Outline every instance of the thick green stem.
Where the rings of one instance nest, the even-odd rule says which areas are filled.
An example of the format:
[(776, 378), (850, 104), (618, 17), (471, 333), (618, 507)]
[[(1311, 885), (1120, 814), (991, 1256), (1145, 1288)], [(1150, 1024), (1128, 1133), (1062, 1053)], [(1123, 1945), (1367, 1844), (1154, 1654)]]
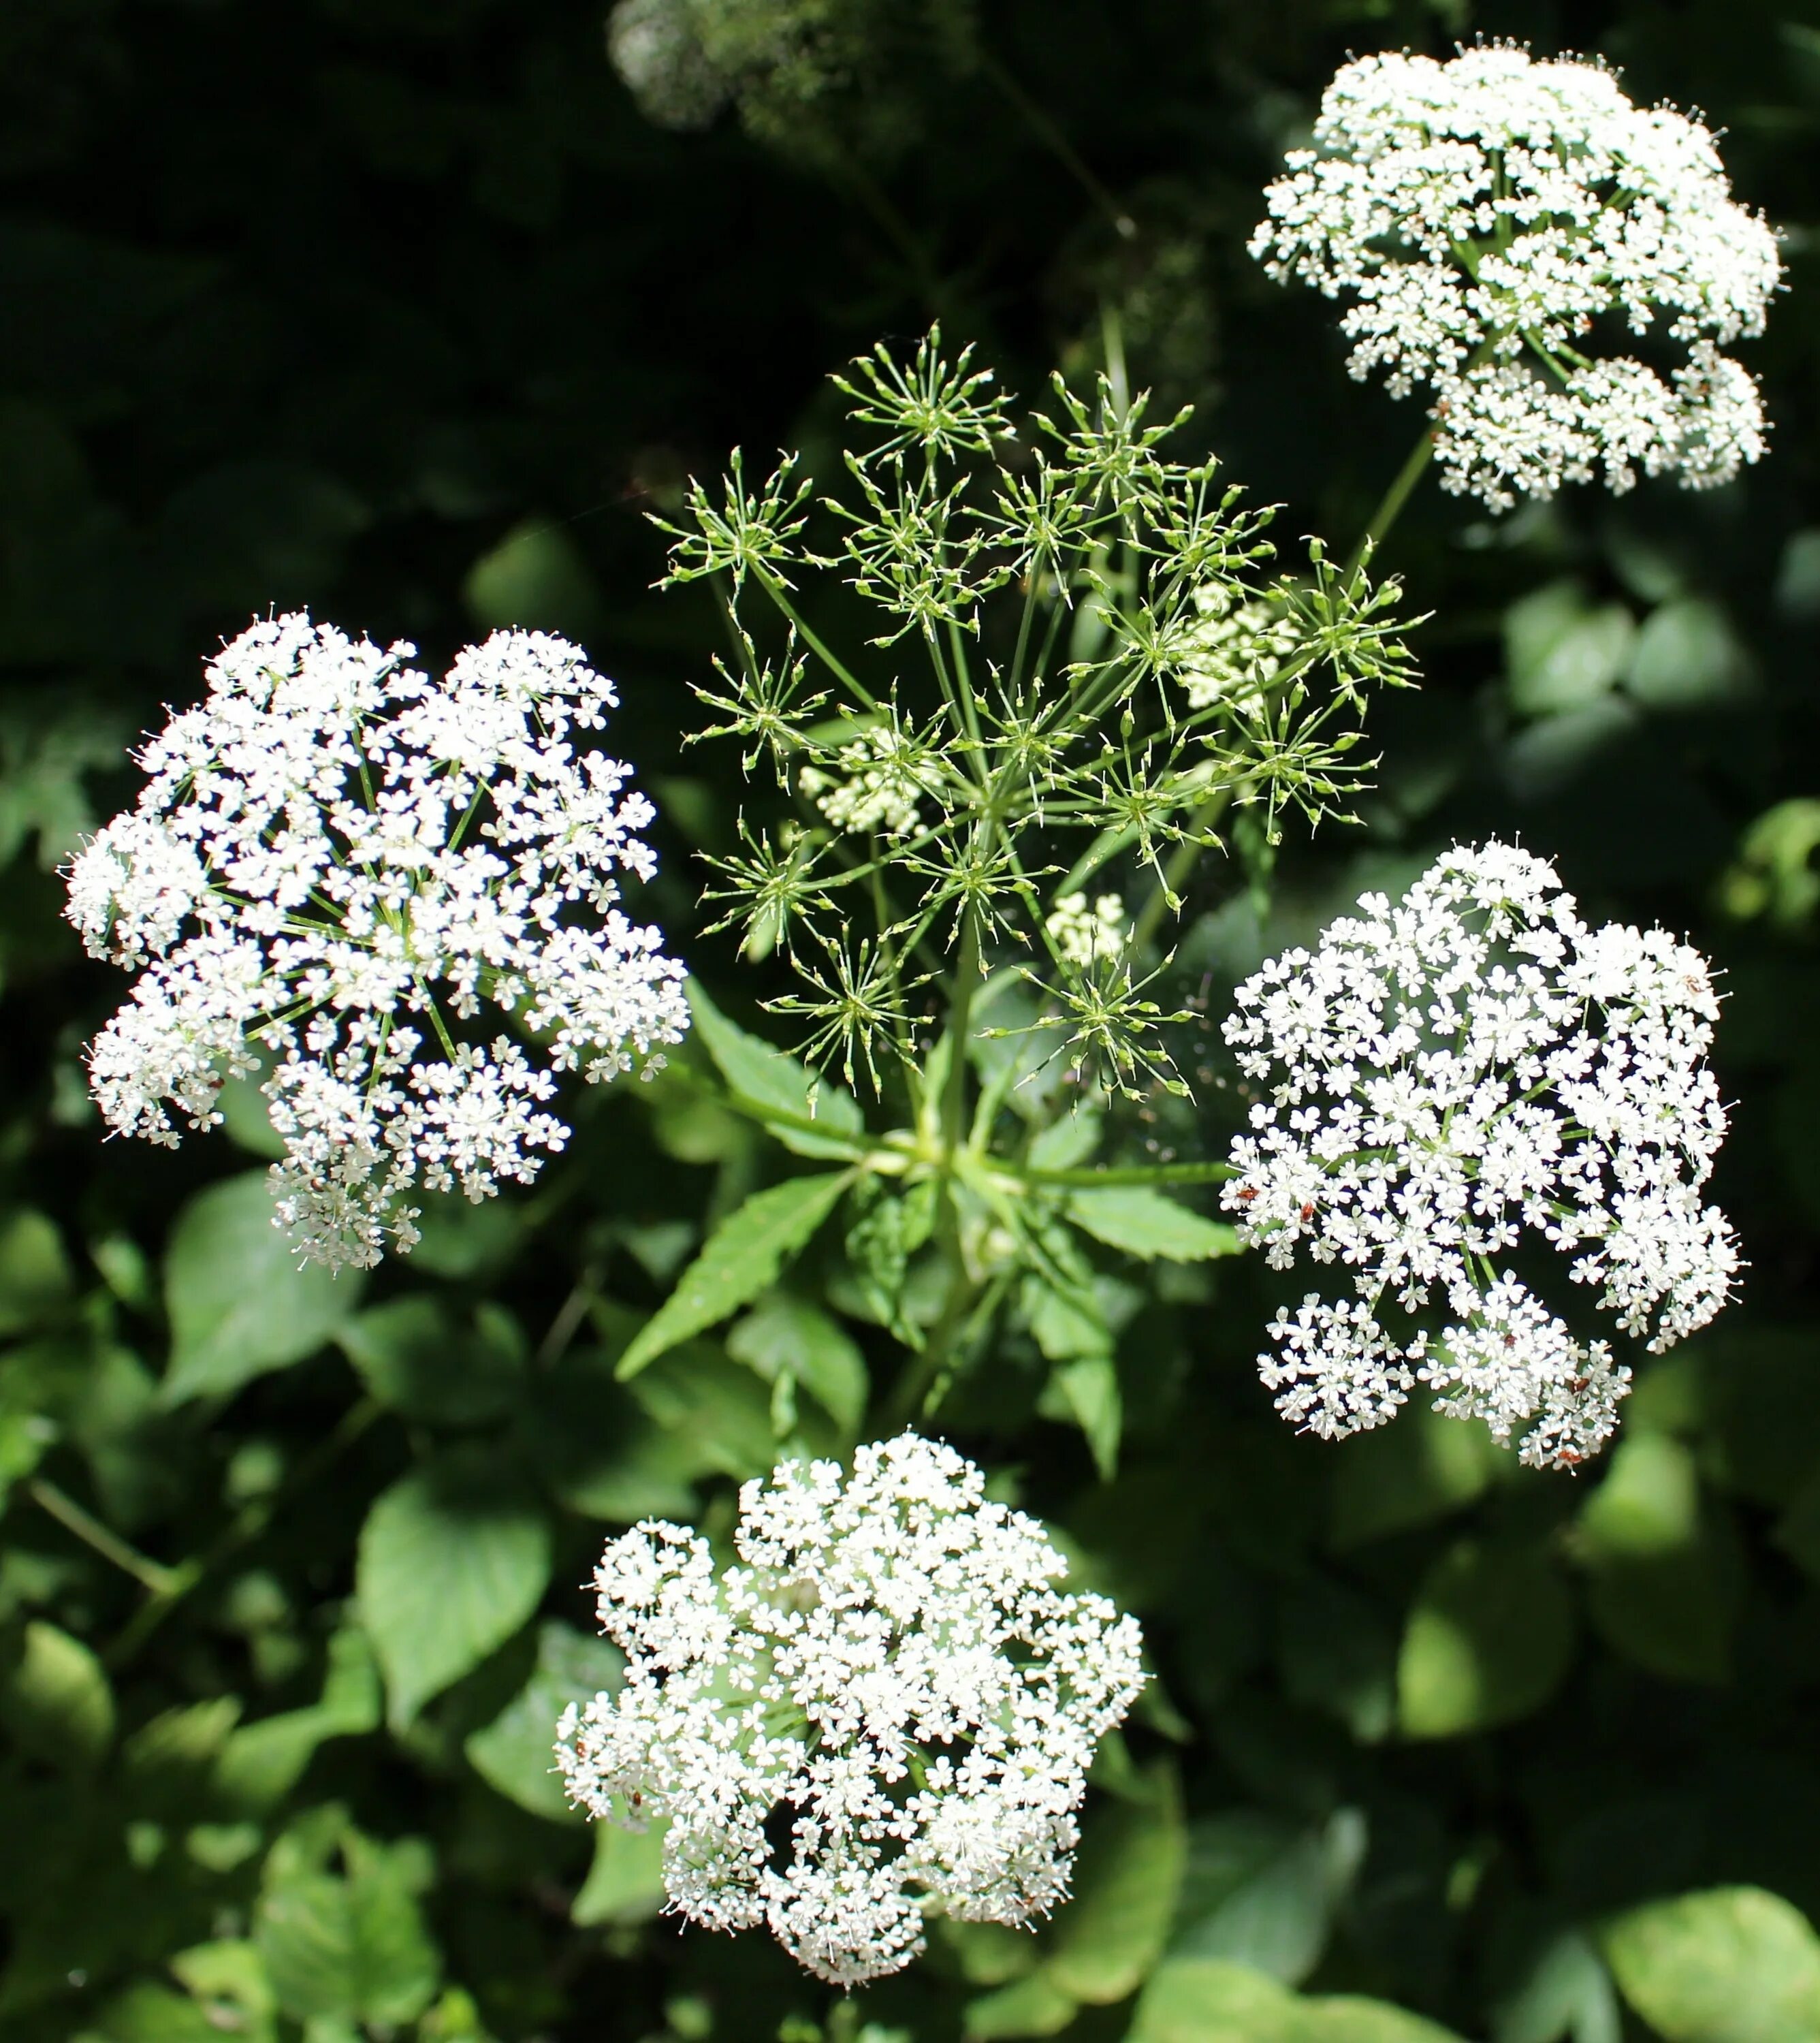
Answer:
[(1423, 473), (1435, 450), (1436, 435), (1432, 427), (1425, 429), (1369, 520), (1345, 567), (1345, 577), (1349, 584), (1355, 581), (1366, 560), (1381, 544)]

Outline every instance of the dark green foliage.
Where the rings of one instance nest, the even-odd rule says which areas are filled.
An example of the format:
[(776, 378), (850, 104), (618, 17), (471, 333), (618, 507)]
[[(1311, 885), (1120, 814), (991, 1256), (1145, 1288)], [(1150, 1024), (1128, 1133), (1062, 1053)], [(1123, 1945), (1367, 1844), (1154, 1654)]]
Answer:
[[(1080, 2043), (1806, 2043), (1820, 2032), (1820, 13), (1810, 0), (999, 0), (790, 102), (787, 77), (693, 133), (643, 119), (607, 63), (600, 0), (12, 0), (0, 11), (0, 2033), (25, 2043), (897, 2043), (1064, 2033)], [(849, 1194), (853, 1103), (741, 1033), (788, 984), (697, 934), (699, 849), (726, 852), (743, 796), (734, 747), (684, 752), (719, 623), (699, 591), (660, 598), (646, 512), (732, 445), (830, 462), (837, 399), (822, 379), (937, 314), (1026, 395), (1103, 362), (1102, 309), (1119, 312), (1133, 381), (1201, 408), (1176, 451), (1344, 550), (1420, 427), (1415, 408), (1348, 383), (1324, 310), (1243, 254), (1259, 191), (1347, 50), (1531, 36), (1627, 65), (1638, 98), (1699, 103), (1741, 193), (1788, 228), (1789, 289), (1752, 353), (1777, 432), (1771, 458), (1708, 498), (1589, 491), (1496, 523), (1427, 486), (1396, 532), (1422, 693), (1373, 706), (1383, 759), (1362, 829), (1234, 834), (1160, 999), (1211, 1018), (1174, 1051), (1194, 1106), (1159, 1100), (1115, 1131), (1132, 1159), (1217, 1153), (1236, 1117), (1217, 1019), (1226, 988), (1289, 939), (1457, 838), (1499, 833), (1556, 857), (1592, 913), (1660, 919), (1713, 953), (1730, 995), (1719, 1041), (1726, 1090), (1740, 1102), (1719, 1192), (1753, 1264), (1741, 1305), (1670, 1358), (1646, 1363), (1603, 1466), (1573, 1477), (1520, 1471), (1473, 1429), (1412, 1412), (1337, 1448), (1290, 1435), (1251, 1363), (1263, 1320), (1289, 1289), (1183, 1205), (1182, 1261), (1139, 1259), (1154, 1193), (1086, 1192), (1057, 1271), (934, 1420), (1053, 1523), (1084, 1577), (1140, 1613), (1158, 1678), (1097, 1769), (1077, 1899), (1038, 1936), (944, 1928), (901, 1980), (841, 2003), (762, 1940), (722, 1942), (657, 1918), (654, 1840), (588, 1834), (547, 1773), (550, 1719), (611, 1679), (581, 1586), (600, 1542), (648, 1512), (724, 1531), (734, 1485), (791, 1450), (837, 1452), (891, 1424), (934, 1301), (918, 1286), (929, 1225), (912, 1198)], [(123, 749), (166, 703), (193, 698), (201, 654), (270, 604), (312, 607), (438, 660), (498, 622), (583, 633), (624, 703), (612, 730), (663, 811), (664, 871), (641, 905), (718, 1003), (652, 1087), (576, 1100), (577, 1140), (533, 1192), (426, 1216), (425, 1240), (362, 1290), (295, 1273), (264, 1224), (255, 1098), (175, 1154), (102, 1144), (79, 1048), (121, 993), (59, 922), (54, 867), (81, 831), (129, 795)]]

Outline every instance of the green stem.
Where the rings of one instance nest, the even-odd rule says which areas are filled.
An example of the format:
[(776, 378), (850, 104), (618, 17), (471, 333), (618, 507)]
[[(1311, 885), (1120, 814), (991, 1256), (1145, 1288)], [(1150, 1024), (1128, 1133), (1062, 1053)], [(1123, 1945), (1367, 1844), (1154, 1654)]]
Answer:
[(1343, 574), (1349, 585), (1355, 583), (1365, 563), (1382, 542), (1433, 457), (1437, 441), (1434, 428), (1427, 427), (1371, 516), (1347, 564)]
[(1088, 1189), (1103, 1186), (1126, 1186), (1219, 1182), (1239, 1175), (1236, 1167), (1221, 1160), (1202, 1159), (1151, 1166), (1056, 1167), (1016, 1166), (1000, 1162), (995, 1166), (1004, 1176), (1016, 1176), (1029, 1185)]
[(758, 577), (767, 594), (792, 626), (802, 640), (868, 710), (876, 711), (879, 706), (877, 700), (803, 619), (779, 578), (761, 571)]
[(28, 1493), (44, 1511), (90, 1548), (155, 1595), (169, 1593), (181, 1577), (182, 1570), (168, 1568), (142, 1554), (56, 1485), (44, 1478), (33, 1478), (27, 1485)]

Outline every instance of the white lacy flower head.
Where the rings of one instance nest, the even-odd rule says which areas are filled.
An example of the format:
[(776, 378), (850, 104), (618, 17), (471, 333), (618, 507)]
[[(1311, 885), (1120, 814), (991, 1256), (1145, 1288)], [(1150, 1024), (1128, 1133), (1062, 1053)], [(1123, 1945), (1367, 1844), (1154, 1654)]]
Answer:
[[(1394, 395), (1428, 385), (1445, 487), (1477, 493), (1495, 510), (1604, 472), (1614, 491), (1630, 488), (1638, 469), (1697, 487), (1722, 482), (1762, 454), (1766, 428), (1755, 380), (1719, 349), (1760, 332), (1782, 267), (1773, 232), (1733, 199), (1712, 132), (1671, 107), (1638, 108), (1601, 64), (1569, 59), (1536, 62), (1522, 48), (1482, 44), (1448, 61), (1389, 52), (1349, 62), (1324, 95), (1312, 149), (1292, 152), (1251, 245), (1271, 274), (1351, 301), (1342, 321), (1358, 378), (1381, 369)], [(1680, 358), (1669, 378), (1633, 356), (1588, 355), (1581, 346), (1600, 324), (1662, 339)]]
[[(1423, 1382), (1444, 1412), (1481, 1418), (1530, 1463), (1573, 1466), (1609, 1437), (1630, 1374), (1601, 1340), (1582, 1344), (1504, 1263), (1527, 1237), (1560, 1253), (1621, 1328), (1660, 1352), (1707, 1321), (1726, 1300), (1739, 1264), (1729, 1222), (1699, 1197), (1727, 1122), (1706, 1057), (1718, 1003), (1705, 960), (1661, 930), (1585, 926), (1550, 866), (1520, 849), (1495, 843), (1450, 851), (1397, 903), (1374, 893), (1324, 932), (1316, 949), (1285, 952), (1240, 987), (1224, 1031), (1244, 1073), (1265, 1090), (1233, 1148), (1224, 1202), (1274, 1268), (1289, 1269), (1301, 1255), (1352, 1270), (1355, 1297), (1332, 1303), (1311, 1292), (1297, 1313), (1279, 1311), (1260, 1367), (1286, 1417), (1327, 1438), (1381, 1424)], [(1438, 1294), (1450, 1319), (1438, 1337), (1386, 1320), (1412, 1320)]]
[(840, 746), (833, 758), (837, 773), (813, 766), (803, 767), (799, 776), (799, 791), (817, 799), (818, 807), (836, 829), (856, 833), (873, 831), (895, 838), (914, 834), (920, 820), (920, 803), (935, 784), (935, 772), (927, 746), (893, 719)]
[[(631, 923), (619, 907), (620, 871), (648, 879), (654, 860), (638, 834), (655, 813), (619, 763), (573, 745), (617, 701), (611, 686), (560, 638), (511, 631), (462, 652), (440, 684), (406, 665), (415, 649), (356, 642), (298, 613), (256, 623), (210, 662), (202, 705), (174, 715), (138, 756), (149, 778), (136, 810), (113, 821), (71, 862), (68, 913), (90, 951), (140, 972), (130, 998), (90, 1047), (91, 1087), (112, 1129), (174, 1146), (180, 1128), (215, 1124), (223, 1079), (256, 1070), (261, 1050), (276, 1061), (263, 1090), (286, 1156), (273, 1170), (279, 1221), (306, 1259), (363, 1267), (416, 1240), (412, 1190), (456, 1188), (477, 1201), (506, 1178), (527, 1182), (569, 1133), (548, 1109), (558, 1072), (581, 1068), (592, 1080), (661, 1064), (655, 1046), (678, 1041), (688, 1022), (680, 966), (661, 954), (660, 931)], [(535, 1058), (496, 1025), (513, 1014), (543, 1043)], [(496, 1024), (485, 1041), (461, 1041), (491, 1008)]]
[(982, 1472), (948, 1447), (909, 1434), (858, 1451), (850, 1476), (833, 1462), (789, 1463), (741, 1489), (734, 1564), (718, 1570), (706, 1539), (684, 1527), (648, 1521), (608, 1545), (595, 1578), (601, 1627), (628, 1656), (623, 1688), (565, 1711), (557, 1754), (571, 1799), (592, 1815), (641, 1827), (653, 1817), (667, 1823), (662, 1863), (670, 1908), (703, 1926), (729, 1931), (764, 1925), (804, 1967), (829, 1982), (848, 1987), (902, 1969), (923, 1949), (925, 1916), (1024, 1925), (1066, 1897), (1086, 1771), (1101, 1737), (1121, 1719), (1142, 1685), (1139, 1628), (1101, 1596), (1060, 1591), (1067, 1566), (1036, 1522), (984, 1497)]

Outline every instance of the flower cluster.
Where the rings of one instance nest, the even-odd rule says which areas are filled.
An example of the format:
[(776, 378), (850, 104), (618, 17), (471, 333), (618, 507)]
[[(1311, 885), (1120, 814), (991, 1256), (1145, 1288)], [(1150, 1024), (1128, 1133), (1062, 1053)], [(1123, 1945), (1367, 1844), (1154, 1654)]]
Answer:
[[(1494, 843), (1449, 852), (1396, 904), (1376, 894), (1325, 932), (1316, 952), (1286, 952), (1241, 987), (1224, 1031), (1247, 1076), (1266, 1088), (1230, 1156), (1236, 1174), (1222, 1195), (1247, 1238), (1284, 1270), (1301, 1253), (1354, 1270), (1356, 1298), (1279, 1311), (1262, 1370), (1285, 1416), (1328, 1438), (1381, 1424), (1423, 1382), (1448, 1413), (1483, 1417), (1500, 1441), (1520, 1431), (1526, 1462), (1573, 1466), (1608, 1437), (1630, 1376), (1603, 1340), (1581, 1344), (1503, 1263), (1527, 1232), (1569, 1259), (1574, 1280), (1600, 1287), (1599, 1305), (1658, 1352), (1707, 1321), (1725, 1301), (1739, 1264), (1729, 1223), (1700, 1198), (1726, 1119), (1705, 1058), (1718, 1005), (1705, 960), (1661, 931), (1584, 926), (1550, 866), (1521, 850)], [(1384, 1325), (1387, 1305), (1414, 1316), (1439, 1290), (1453, 1320), (1439, 1335)]]
[[(1025, 983), (1020, 1028), (1048, 1033), (1057, 1060), (1124, 1093), (1182, 1088), (1163, 1042), (1164, 1009), (1145, 994), (1180, 880), (1224, 811), (1255, 807), (1272, 838), (1284, 811), (1342, 815), (1370, 769), (1359, 729), (1370, 691), (1408, 683), (1413, 670), (1393, 612), (1398, 588), (1343, 571), (1311, 540), (1305, 573), (1272, 567), (1266, 523), (1207, 462), (1172, 460), (1163, 450), (1174, 427), (1102, 378), (1090, 397), (1056, 379), (1050, 401), (1018, 424), (991, 370), (944, 352), (934, 329), (912, 352), (879, 347), (837, 378), (855, 427), (841, 495), (818, 498), (792, 456), (757, 485), (736, 451), (722, 489), (692, 484), (672, 535), (672, 582), (715, 577), (727, 590), (737, 650), (699, 693), (750, 770), (764, 761), (780, 799), (714, 867), (713, 899), (754, 953), (786, 946), (809, 993), (777, 1003), (811, 1023), (803, 1052), (825, 1071), (879, 1072), (914, 1056), (928, 1006), (911, 997), (943, 956), (957, 962), (950, 987), (1015, 972)], [(874, 628), (840, 647), (819, 637), (799, 605), (833, 573)], [(1074, 896), (1087, 876), (1124, 902), (1117, 931)]]
[[(1638, 470), (1699, 487), (1722, 482), (1762, 454), (1766, 428), (1755, 381), (1720, 348), (1760, 331), (1781, 269), (1774, 233), (1732, 198), (1712, 133), (1670, 107), (1638, 109), (1600, 64), (1568, 59), (1536, 62), (1523, 49), (1492, 44), (1466, 49), (1450, 62), (1391, 52), (1349, 62), (1323, 99), (1312, 149), (1292, 153), (1251, 246), (1273, 274), (1353, 300), (1343, 319), (1355, 377), (1383, 370), (1394, 395), (1427, 385), (1446, 487), (1477, 493), (1494, 509), (1604, 471), (1615, 491), (1630, 488)], [(1643, 337), (1659, 329), (1678, 358), (1668, 376), (1633, 355), (1588, 355), (1580, 346), (1600, 323)]]
[[(209, 665), (205, 703), (174, 715), (138, 757), (150, 779), (135, 811), (113, 820), (71, 863), (68, 914), (93, 953), (141, 972), (131, 996), (90, 1048), (91, 1087), (113, 1129), (174, 1146), (182, 1121), (209, 1126), (224, 1079), (273, 1064), (263, 1090), (286, 1155), (273, 1169), (279, 1219), (302, 1255), (332, 1266), (375, 1263), (388, 1239), (404, 1250), (416, 1240), (412, 1188), (458, 1189), (478, 1201), (505, 1178), (527, 1182), (569, 1132), (547, 1109), (561, 1071), (607, 1079), (679, 1039), (688, 1023), (679, 964), (661, 955), (660, 931), (631, 923), (619, 909), (619, 870), (648, 878), (653, 857), (638, 834), (654, 815), (619, 762), (574, 748), (573, 734), (598, 727), (617, 698), (573, 646), (544, 634), (504, 631), (459, 655), (441, 684), (408, 668), (410, 646), (382, 650), (295, 614), (255, 623)], [(541, 1062), (505, 1036), (460, 1041), (490, 1005), (544, 1041)]]
[(1048, 1911), (1067, 1894), (1086, 1771), (1101, 1736), (1121, 1719), (1142, 1685), (1138, 1627), (1102, 1598), (1056, 1589), (1067, 1566), (1034, 1521), (984, 1497), (982, 1473), (952, 1450), (910, 1434), (858, 1451), (850, 1478), (833, 1462), (790, 1463), (741, 1490), (736, 1563), (717, 1572), (707, 1540), (684, 1527), (647, 1521), (609, 1545), (596, 1576), (601, 1626), (628, 1658), (623, 1688), (565, 1711), (557, 1753), (571, 1798), (593, 1815), (631, 1823), (665, 1820), (664, 1876), (671, 1907), (702, 1926), (729, 1931), (764, 1924), (800, 1963), (825, 1980), (849, 1986), (901, 1969), (921, 1950), (925, 1914), (1015, 1925)]

